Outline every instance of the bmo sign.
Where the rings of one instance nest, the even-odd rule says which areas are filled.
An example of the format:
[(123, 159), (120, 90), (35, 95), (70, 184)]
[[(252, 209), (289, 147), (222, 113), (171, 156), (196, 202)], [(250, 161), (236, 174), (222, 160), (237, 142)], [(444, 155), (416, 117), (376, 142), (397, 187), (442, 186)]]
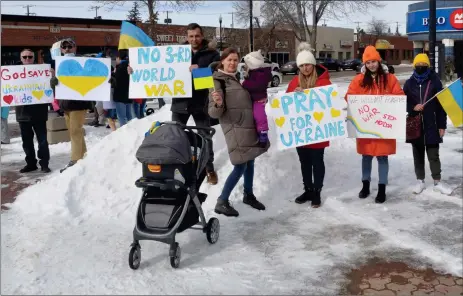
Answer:
[[(455, 7), (453, 8), (437, 8), (436, 13), (436, 32), (454, 32), (463, 31), (463, 8), (459, 7)], [(420, 11), (407, 12), (407, 35), (425, 33), (429, 32), (429, 10), (418, 10)]]

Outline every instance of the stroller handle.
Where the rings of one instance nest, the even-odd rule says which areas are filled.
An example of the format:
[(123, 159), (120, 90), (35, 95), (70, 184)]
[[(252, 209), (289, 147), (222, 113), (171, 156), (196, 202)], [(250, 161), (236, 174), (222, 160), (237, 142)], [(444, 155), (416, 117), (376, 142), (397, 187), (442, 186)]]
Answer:
[(183, 128), (190, 130), (203, 130), (208, 132), (211, 138), (213, 137), (216, 131), (215, 129), (210, 127), (192, 126), (187, 126), (179, 122), (173, 121), (168, 121), (160, 123), (163, 124), (173, 124), (181, 126)]

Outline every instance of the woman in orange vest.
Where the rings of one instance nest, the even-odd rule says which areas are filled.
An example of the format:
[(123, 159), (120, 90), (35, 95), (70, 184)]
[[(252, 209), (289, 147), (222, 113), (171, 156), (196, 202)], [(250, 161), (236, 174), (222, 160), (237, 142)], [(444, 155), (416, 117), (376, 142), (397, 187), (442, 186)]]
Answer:
[[(404, 95), (404, 94), (396, 77), (388, 72), (387, 66), (381, 64), (381, 57), (377, 50), (373, 46), (369, 46), (364, 50), (362, 73), (356, 76), (350, 84), (346, 96), (346, 100), (348, 95)], [(377, 203), (383, 203), (386, 199), (386, 187), (388, 179), (388, 172), (389, 168), (388, 161), (388, 155), (392, 155), (396, 153), (396, 139), (368, 139), (357, 139), (357, 153), (362, 154), (362, 177), (363, 187), (359, 194), (359, 198), (367, 198), (370, 194), (370, 188), (372, 164), (373, 157), (377, 157), (378, 165), (379, 180), (378, 191), (375, 201)]]

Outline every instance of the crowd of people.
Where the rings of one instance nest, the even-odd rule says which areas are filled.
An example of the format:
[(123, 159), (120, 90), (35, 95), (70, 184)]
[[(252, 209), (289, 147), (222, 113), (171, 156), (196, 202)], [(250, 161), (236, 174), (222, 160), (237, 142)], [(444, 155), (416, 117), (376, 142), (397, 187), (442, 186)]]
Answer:
[[(219, 123), (225, 136), (230, 161), (234, 167), (226, 179), (215, 207), (215, 212), (228, 216), (239, 216), (238, 211), (229, 203), (229, 198), (240, 179), (244, 178), (243, 202), (258, 210), (265, 210), (265, 205), (257, 199), (253, 192), (253, 186), (255, 159), (268, 151), (270, 144), (268, 136), (268, 123), (264, 108), (268, 101), (266, 90), (271, 78), (270, 68), (264, 66), (264, 59), (260, 51), (252, 52), (243, 57), (246, 67), (244, 82), (240, 81), (236, 75), (240, 57), (238, 51), (232, 48), (226, 48), (221, 55), (215, 47), (215, 43), (205, 39), (201, 26), (193, 22), (187, 29), (187, 43), (192, 47), (192, 64), (189, 69), (213, 67), (214, 90), (193, 90), (192, 98), (172, 98), (172, 120), (186, 124), (192, 115), (196, 125), (209, 127)], [(398, 80), (381, 61), (380, 55), (373, 46), (367, 46), (362, 58), (364, 65), (360, 74), (356, 75), (350, 84), (346, 96), (351, 95), (407, 95), (407, 141), (412, 147), (417, 182), (413, 192), (419, 195), (425, 188), (425, 154), (427, 154), (434, 182), (433, 190), (450, 195), (451, 189), (441, 181), (441, 166), (439, 156), (439, 146), (443, 141), (448, 117), (437, 99), (426, 104), (443, 86), (437, 75), (430, 68), (430, 62), (426, 54), (418, 54), (413, 61), (414, 72), (402, 89)], [(129, 98), (129, 79), (133, 72), (128, 57), (128, 50), (118, 50), (116, 66), (111, 75), (111, 101), (96, 104), (86, 101), (67, 100), (59, 97), (53, 104), (54, 110), (64, 116), (71, 140), (70, 162), (62, 171), (82, 159), (87, 151), (83, 127), (87, 111), (92, 108), (95, 114), (94, 126), (105, 125), (104, 118), (108, 118), (108, 125), (112, 130), (116, 129), (115, 119), (122, 126), (136, 117), (143, 118), (146, 99), (133, 100)], [(27, 173), (38, 169), (33, 139), (35, 134), (39, 145), (37, 154), (42, 171), (49, 172), (50, 154), (47, 139), (46, 122), (48, 118), (48, 108), (46, 104), (16, 106), (16, 119), (19, 123), (27, 165), (19, 171)], [(385, 203), (389, 168), (388, 157), (396, 153), (396, 139), (357, 139), (357, 153), (361, 155), (362, 187), (358, 195), (362, 200), (370, 195), (370, 188), (373, 158), (377, 157), (379, 179), (376, 203)], [(325, 174), (324, 153), (331, 143), (323, 142), (296, 148), (300, 163), (304, 192), (294, 199), (296, 203), (302, 204), (310, 201), (313, 208), (321, 207), (321, 195)], [(331, 84), (329, 71), (317, 62), (308, 43), (300, 43), (296, 60), (299, 72), (288, 85), (287, 92), (300, 92), (307, 89)], [(218, 184), (218, 177), (214, 167), (213, 139), (208, 142), (211, 151), (206, 170), (208, 183), (214, 185)], [(77, 46), (73, 40), (67, 38), (61, 42), (61, 51), (64, 56), (76, 56)], [(8, 110), (2, 109), (2, 144), (9, 143), (7, 127)], [(21, 53), (21, 61), (23, 65), (34, 64), (34, 52), (25, 48)], [(51, 85), (53, 89), (60, 83), (52, 70)]]

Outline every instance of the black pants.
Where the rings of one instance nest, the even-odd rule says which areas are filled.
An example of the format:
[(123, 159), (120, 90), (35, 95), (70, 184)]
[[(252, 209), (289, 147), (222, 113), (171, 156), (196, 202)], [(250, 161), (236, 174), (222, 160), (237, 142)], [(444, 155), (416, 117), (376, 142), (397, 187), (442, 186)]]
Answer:
[(304, 185), (305, 189), (306, 188), (322, 189), (325, 173), (324, 156), (324, 152), (325, 148), (313, 149), (298, 147), (296, 149), (299, 157)]
[[(210, 127), (210, 118), (207, 114), (203, 113), (198, 113), (188, 114), (178, 113), (172, 112), (172, 121), (179, 122), (186, 125), (189, 119), (190, 115), (193, 116), (196, 126), (203, 127)], [(213, 144), (212, 138), (211, 140), (207, 141), (209, 145), (209, 149), (210, 153), (208, 162), (206, 166), (207, 173), (214, 171), (214, 167), (213, 163), (214, 159)], [(209, 133), (203, 130), (199, 130), (198, 133), (202, 135), (206, 135)]]
[(415, 173), (418, 180), (425, 180), (425, 154), (426, 152), (430, 167), (433, 180), (441, 180), (441, 165), (439, 155), (439, 144), (425, 146), (423, 142), (412, 143), (413, 151), (414, 163)]
[(39, 163), (42, 167), (48, 167), (50, 158), (49, 146), (48, 145), (47, 136), (46, 121), (38, 121), (34, 122), (21, 122), (19, 123), (23, 145), (23, 149), (27, 157), (25, 158), (27, 165), (33, 167), (37, 165), (37, 161), (35, 153), (34, 142), (34, 132), (36, 136), (38, 144), (38, 150), (37, 155), (40, 160)]

